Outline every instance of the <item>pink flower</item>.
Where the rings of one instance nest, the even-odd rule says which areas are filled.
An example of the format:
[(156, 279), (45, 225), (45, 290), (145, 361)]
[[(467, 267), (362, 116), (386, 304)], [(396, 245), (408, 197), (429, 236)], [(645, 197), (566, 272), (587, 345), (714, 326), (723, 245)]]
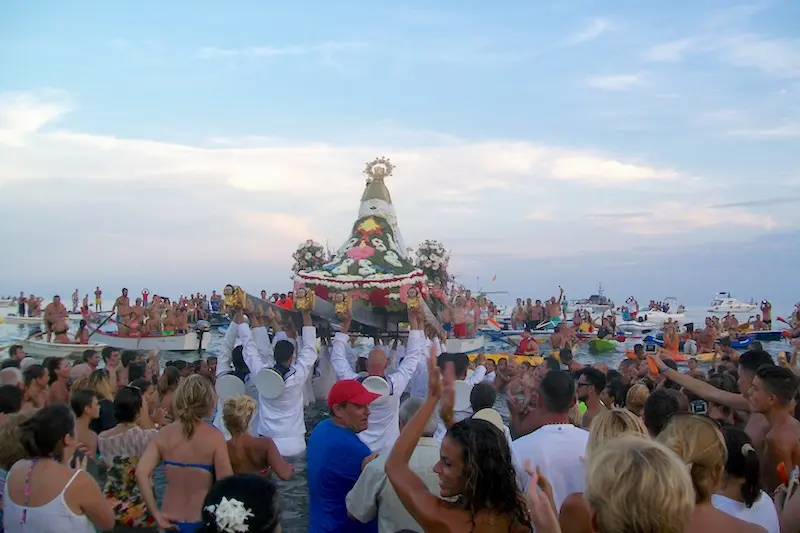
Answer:
[(359, 246), (355, 246), (351, 248), (346, 252), (346, 256), (352, 259), (357, 262), (363, 259), (373, 256), (375, 252), (371, 246), (366, 245), (363, 240)]

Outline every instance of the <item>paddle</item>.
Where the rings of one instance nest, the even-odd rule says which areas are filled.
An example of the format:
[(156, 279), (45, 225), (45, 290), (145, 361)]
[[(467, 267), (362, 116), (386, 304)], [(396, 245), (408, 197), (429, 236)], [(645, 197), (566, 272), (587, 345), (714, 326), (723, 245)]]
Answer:
[(102, 328), (103, 325), (112, 317), (114, 313), (112, 312), (99, 324), (97, 328), (92, 331), (87, 338), (89, 338)]

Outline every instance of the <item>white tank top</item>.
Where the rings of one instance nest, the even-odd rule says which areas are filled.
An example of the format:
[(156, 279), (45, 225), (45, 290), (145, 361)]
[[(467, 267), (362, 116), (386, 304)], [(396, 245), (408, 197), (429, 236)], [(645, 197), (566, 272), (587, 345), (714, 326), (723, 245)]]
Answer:
[[(64, 498), (65, 493), (80, 471), (76, 471), (64, 487), (58, 496), (46, 504), (35, 507), (27, 507), (14, 503), (10, 498), (8, 492), (8, 482), (5, 486), (3, 498), (5, 505), (3, 520), (5, 533), (95, 533), (95, 529), (86, 515), (76, 515), (67, 505)], [(26, 510), (25, 523), (21, 523), (22, 515)]]

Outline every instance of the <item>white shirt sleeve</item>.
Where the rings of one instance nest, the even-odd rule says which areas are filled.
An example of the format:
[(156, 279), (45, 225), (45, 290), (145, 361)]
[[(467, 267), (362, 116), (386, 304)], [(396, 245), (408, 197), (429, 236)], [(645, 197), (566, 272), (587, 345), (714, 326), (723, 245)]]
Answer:
[(331, 354), (331, 362), (338, 380), (349, 379), (355, 379), (358, 377), (353, 368), (350, 366), (345, 357), (345, 353), (349, 340), (349, 336), (344, 333), (338, 333), (334, 336)]

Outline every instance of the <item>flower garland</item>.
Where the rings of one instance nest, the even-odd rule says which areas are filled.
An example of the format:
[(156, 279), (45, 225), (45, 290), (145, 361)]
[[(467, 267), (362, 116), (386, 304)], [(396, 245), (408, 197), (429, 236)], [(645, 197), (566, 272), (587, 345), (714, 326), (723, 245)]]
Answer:
[(421, 270), (427, 276), (429, 284), (439, 287), (445, 287), (450, 279), (447, 271), (450, 258), (450, 254), (439, 241), (433, 240), (427, 240), (420, 244), (415, 255), (415, 266)]
[(293, 265), (292, 269), (295, 274), (302, 270), (315, 270), (320, 268), (329, 261), (328, 253), (321, 244), (311, 239), (307, 239), (304, 243), (300, 244), (292, 256), (295, 261)]

